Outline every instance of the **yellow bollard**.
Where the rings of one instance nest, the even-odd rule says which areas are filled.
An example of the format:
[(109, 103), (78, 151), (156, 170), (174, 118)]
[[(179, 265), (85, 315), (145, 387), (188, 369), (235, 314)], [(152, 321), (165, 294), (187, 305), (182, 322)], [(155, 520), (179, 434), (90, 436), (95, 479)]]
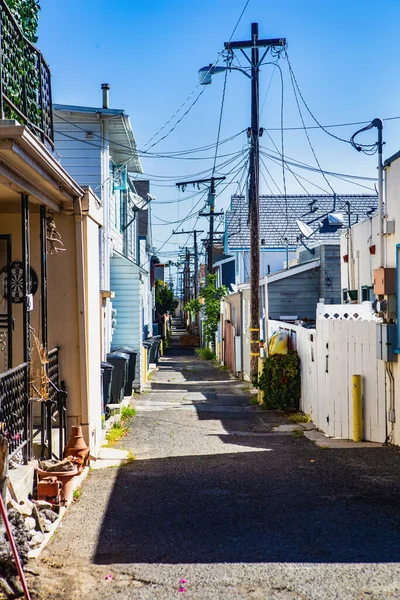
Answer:
[(144, 371), (144, 383), (148, 382), (147, 381), (147, 374), (148, 376), (147, 369), (147, 348), (144, 347), (143, 350), (143, 354), (144, 368), (143, 373)]
[(163, 341), (161, 338), (160, 347), (160, 357), (163, 357), (164, 356), (163, 345)]
[(353, 436), (353, 441), (358, 442), (362, 440), (363, 436), (363, 426), (362, 403), (362, 375), (352, 375), (352, 414)]
[[(264, 367), (264, 363), (265, 359), (260, 357), (258, 360), (258, 373), (259, 377), (262, 372)], [(258, 389), (258, 401), (261, 405), (264, 401), (264, 391), (260, 389)]]

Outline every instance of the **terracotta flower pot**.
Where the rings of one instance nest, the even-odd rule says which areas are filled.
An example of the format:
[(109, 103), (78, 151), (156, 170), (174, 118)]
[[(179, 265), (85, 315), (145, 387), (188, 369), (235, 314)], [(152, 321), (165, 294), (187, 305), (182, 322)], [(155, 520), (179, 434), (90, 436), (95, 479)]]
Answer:
[(37, 470), (39, 481), (47, 477), (52, 476), (56, 477), (61, 482), (65, 503), (67, 505), (71, 504), (73, 497), (73, 480), (76, 475), (78, 475), (78, 468), (74, 468), (74, 470), (70, 471), (55, 471), (57, 472), (51, 471), (52, 472), (42, 470), (38, 468)]
[(63, 454), (64, 458), (71, 456), (78, 458), (82, 461), (82, 466), (84, 466), (87, 462), (89, 454), (89, 448), (86, 443), (83, 437), (82, 432), (82, 426), (72, 426), (71, 429), (70, 437), (66, 446)]

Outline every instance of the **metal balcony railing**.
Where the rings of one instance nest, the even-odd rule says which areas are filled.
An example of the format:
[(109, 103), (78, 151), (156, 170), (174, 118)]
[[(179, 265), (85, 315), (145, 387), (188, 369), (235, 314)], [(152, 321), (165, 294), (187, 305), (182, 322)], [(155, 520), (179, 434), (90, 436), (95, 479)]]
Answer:
[(30, 432), (29, 421), (29, 405), (27, 393), (27, 363), (23, 363), (17, 367), (0, 374), (0, 431), (8, 439), (9, 455), (9, 459), (13, 458), (16, 453), (22, 450), (25, 462), (29, 453)]
[(4, 0), (0, 0), (0, 51), (1, 55), (0, 66), (0, 116), (4, 119), (14, 119), (25, 124), (40, 138), (43, 143), (48, 143), (53, 149), (54, 145), (51, 87), (51, 77), (49, 68), (39, 50), (30, 42), (26, 39)]

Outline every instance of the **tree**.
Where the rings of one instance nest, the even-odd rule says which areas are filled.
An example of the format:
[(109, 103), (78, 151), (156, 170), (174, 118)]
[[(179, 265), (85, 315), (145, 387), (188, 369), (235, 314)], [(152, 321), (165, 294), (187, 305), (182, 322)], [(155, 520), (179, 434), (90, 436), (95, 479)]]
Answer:
[(164, 285), (161, 281), (157, 280), (156, 282), (155, 297), (155, 304), (156, 314), (160, 317), (168, 313), (173, 311), (176, 307), (176, 303), (174, 297), (173, 290)]
[(204, 298), (204, 313), (205, 317), (204, 332), (207, 343), (214, 343), (215, 336), (220, 318), (220, 300), (229, 293), (226, 286), (216, 287), (217, 275), (215, 274), (209, 274), (207, 277), (207, 283), (200, 291), (200, 297)]

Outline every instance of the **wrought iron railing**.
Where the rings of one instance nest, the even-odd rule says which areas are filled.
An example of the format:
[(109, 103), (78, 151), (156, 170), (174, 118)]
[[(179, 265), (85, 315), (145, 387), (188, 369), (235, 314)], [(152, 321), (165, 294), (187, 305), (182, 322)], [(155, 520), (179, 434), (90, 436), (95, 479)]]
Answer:
[(67, 394), (64, 388), (63, 382), (60, 383), (59, 370), (59, 349), (56, 348), (48, 352), (47, 374), (48, 378), (48, 400), (42, 402), (41, 423), (41, 454), (43, 458), (52, 458), (53, 454), (52, 446), (53, 434), (53, 423), (57, 423), (58, 433), (58, 458), (62, 459), (64, 449), (67, 437), (66, 408), (66, 404)]
[(51, 82), (50, 70), (39, 50), (26, 39), (4, 0), (0, 0), (0, 51), (1, 55), (0, 68), (0, 118), (15, 119), (25, 124), (40, 138), (43, 143), (47, 142), (50, 146), (54, 147), (52, 111)]
[(8, 441), (9, 453), (9, 458), (12, 459), (19, 451), (23, 451), (23, 459), (26, 460), (30, 452), (29, 449), (30, 444), (29, 405), (27, 391), (27, 372), (28, 366), (26, 362), (17, 367), (0, 374), (0, 430), (6, 437)]

